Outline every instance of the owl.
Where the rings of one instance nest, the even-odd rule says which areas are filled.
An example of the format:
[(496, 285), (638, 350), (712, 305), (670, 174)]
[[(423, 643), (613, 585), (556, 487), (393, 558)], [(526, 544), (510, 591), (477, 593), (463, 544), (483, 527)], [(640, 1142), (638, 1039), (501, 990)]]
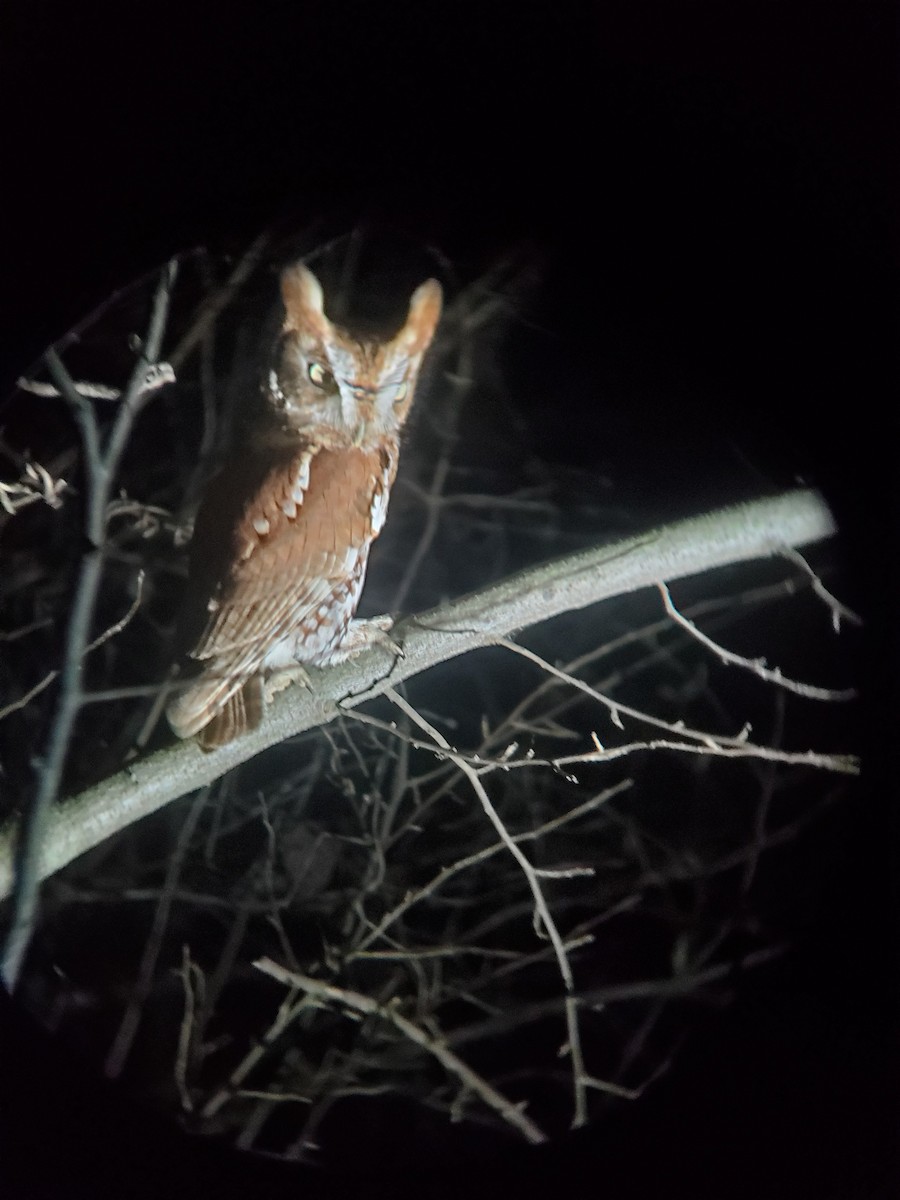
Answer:
[(192, 543), (188, 599), (182, 621), (188, 657), (199, 664), (199, 672), (167, 708), (168, 723), (180, 738), (195, 736), (206, 750), (226, 743), (259, 724), (267, 698), (267, 679), (293, 668), (336, 664), (364, 647), (385, 628), (383, 622), (354, 621), (372, 544), (382, 530), (398, 465), (400, 434), (411, 408), (423, 356), (431, 343), (441, 311), (442, 291), (436, 279), (427, 280), (413, 293), (405, 322), (395, 336), (379, 340), (356, 336), (325, 316), (321, 284), (307, 267), (296, 263), (280, 276), (285, 319), (262, 391), (261, 412), (253, 418), (227, 466), (209, 486), (197, 515)]

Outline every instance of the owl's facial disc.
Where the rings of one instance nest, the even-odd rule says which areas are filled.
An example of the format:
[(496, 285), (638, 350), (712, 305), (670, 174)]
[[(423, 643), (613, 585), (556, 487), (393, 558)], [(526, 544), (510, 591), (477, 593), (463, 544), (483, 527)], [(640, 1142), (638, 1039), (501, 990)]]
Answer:
[(268, 392), (271, 403), (280, 412), (286, 429), (333, 448), (374, 446), (386, 437), (396, 439), (408, 416), (423, 356), (431, 340), (441, 310), (441, 286), (433, 279), (420, 286), (412, 296), (405, 325), (388, 340), (364, 337), (331, 321), (324, 313), (322, 289), (310, 271), (300, 263), (282, 273), (282, 289), (285, 311), (280, 365), (270, 378)]
[(405, 388), (405, 381), (393, 382), (380, 381), (375, 385), (357, 380), (337, 378), (342, 425), (350, 433), (352, 444), (357, 448), (371, 438), (378, 438), (391, 427), (397, 394)]

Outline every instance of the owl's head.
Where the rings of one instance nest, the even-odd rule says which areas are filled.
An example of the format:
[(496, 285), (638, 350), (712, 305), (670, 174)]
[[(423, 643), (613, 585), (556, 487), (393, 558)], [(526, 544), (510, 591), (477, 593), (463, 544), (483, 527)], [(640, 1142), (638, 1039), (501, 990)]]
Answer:
[(430, 279), (418, 287), (411, 298), (407, 317), (401, 329), (387, 341), (361, 339), (331, 321), (324, 313), (323, 291), (316, 277), (301, 263), (287, 268), (280, 278), (285, 317), (278, 358), (268, 379), (268, 394), (288, 428), (310, 437), (329, 448), (370, 447), (401, 429), (411, 407), (422, 359), (432, 339), (441, 312), (442, 292), (438, 281)]

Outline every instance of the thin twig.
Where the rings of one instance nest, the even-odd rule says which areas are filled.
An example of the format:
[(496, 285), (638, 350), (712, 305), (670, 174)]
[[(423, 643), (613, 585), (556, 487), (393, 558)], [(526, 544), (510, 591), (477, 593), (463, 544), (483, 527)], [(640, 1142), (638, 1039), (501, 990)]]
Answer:
[(611, 761), (637, 751), (664, 749), (729, 758), (754, 758), (815, 767), (847, 774), (859, 774), (859, 763), (853, 755), (830, 755), (813, 752), (787, 752), (748, 742), (749, 727), (736, 736), (720, 735), (690, 728), (679, 722), (674, 724), (632, 707), (610, 699), (584, 681), (553, 665), (531, 650), (505, 638), (498, 638), (497, 643), (542, 667), (548, 674), (565, 681), (598, 701), (608, 709), (614, 725), (622, 729), (622, 714), (680, 737), (689, 738), (700, 744), (694, 745), (660, 738), (606, 748), (596, 733), (591, 734), (596, 751), (542, 760), (530, 755), (523, 759), (506, 758), (499, 762), (488, 762), (483, 769), (514, 770), (548, 763), (557, 768), (583, 762)]
[(728, 650), (705, 634), (690, 620), (681, 614), (674, 604), (667, 586), (660, 582), (657, 586), (663, 599), (666, 612), (675, 622), (701, 644), (715, 653), (723, 664), (743, 667), (764, 680), (808, 699), (835, 702), (849, 701), (857, 697), (857, 689), (827, 689), (793, 680), (783, 675), (779, 668), (769, 668), (761, 657), (752, 660)]
[[(120, 399), (121, 389), (101, 384), (96, 384), (85, 381), (76, 381), (73, 385), (78, 394), (86, 398), (112, 401)], [(22, 391), (42, 397), (52, 398), (61, 396), (62, 392), (57, 386), (44, 382), (32, 380), (25, 377), (19, 377), (16, 382), (16, 386)]]
[(546, 1141), (546, 1137), (540, 1128), (524, 1114), (520, 1106), (511, 1102), (465, 1064), (458, 1056), (448, 1049), (445, 1042), (430, 1035), (403, 1015), (392, 1005), (380, 1004), (370, 996), (335, 986), (302, 974), (286, 970), (270, 959), (264, 958), (253, 963), (256, 969), (289, 987), (302, 989), (311, 997), (338, 1004), (347, 1009), (367, 1015), (379, 1016), (394, 1026), (404, 1036), (437, 1059), (448, 1072), (457, 1077), (465, 1087), (476, 1094), (508, 1123), (518, 1130), (530, 1143), (539, 1144)]
[[(444, 868), (428, 883), (410, 893), (381, 919), (378, 925), (369, 930), (356, 947), (348, 952), (345, 961), (351, 961), (363, 952), (413, 907), (420, 903), (458, 874), (489, 859), (506, 848), (506, 842), (502, 840), (458, 860)], [(554, 830), (603, 805), (632, 786), (631, 780), (625, 780), (599, 793), (583, 803), (534, 829), (512, 836), (512, 841), (519, 842), (538, 840)], [(364, 714), (355, 714), (358, 718)]]
[[(136, 614), (141, 602), (144, 573), (142, 568), (138, 574), (136, 582), (136, 596), (125, 615), (96, 638), (85, 650), (85, 655), (90, 653), (123, 630)], [(0, 709), (0, 722), (12, 713), (23, 708), (46, 689), (60, 674), (59, 670), (51, 670), (47, 675), (22, 696)], [(82, 702), (87, 698), (83, 695)]]
[(187, 359), (256, 268), (271, 240), (270, 235), (265, 231), (255, 239), (241, 257), (225, 283), (204, 302), (193, 325), (181, 339), (168, 357), (176, 373)]
[[(784, 955), (790, 947), (783, 943), (752, 952), (737, 961), (725, 961), (701, 970), (667, 977), (604, 985), (579, 991), (576, 997), (581, 1008), (601, 1010), (612, 1004), (655, 998), (698, 997), (708, 985), (738, 978), (736, 973), (759, 967)], [(535, 1002), (528, 1006), (469, 1024), (449, 1033), (446, 1038), (449, 1045), (457, 1047), (484, 1039), (492, 1039), (549, 1016), (558, 1015), (565, 1005), (565, 997), (557, 996)]]
[(298, 999), (295, 988), (285, 999), (279, 1007), (277, 1014), (262, 1038), (257, 1041), (230, 1075), (226, 1085), (220, 1088), (209, 1098), (201, 1111), (203, 1118), (207, 1119), (217, 1114), (236, 1093), (243, 1081), (263, 1059), (277, 1040), (302, 1012), (307, 1011), (312, 1005), (312, 1001), (305, 994)]
[(0, 481), (0, 505), (8, 515), (13, 515), (21, 509), (35, 502), (42, 501), (52, 508), (59, 508), (62, 504), (62, 494), (68, 487), (66, 480), (61, 478), (55, 480), (47, 469), (35, 462), (27, 462), (21, 479), (15, 483), (7, 483)]
[(178, 1043), (173, 1070), (174, 1076), (181, 1100), (182, 1109), (186, 1112), (193, 1112), (194, 1106), (187, 1079), (191, 1045), (195, 1038), (195, 1014), (198, 1006), (197, 991), (201, 993), (200, 1003), (203, 1004), (204, 978), (201, 968), (191, 960), (189, 949), (186, 945), (182, 947), (182, 964), (178, 974), (182, 982), (185, 998), (185, 1011), (180, 1025)]
[(851, 624), (858, 626), (863, 625), (862, 618), (838, 600), (825, 586), (818, 575), (810, 566), (796, 548), (785, 544), (780, 551), (782, 555), (804, 572), (811, 584), (812, 590), (827, 604), (832, 614), (832, 624), (836, 634), (840, 631), (840, 618), (846, 619)]
[(87, 549), (83, 557), (68, 624), (63, 664), (60, 673), (60, 691), (45, 756), (39, 761), (37, 791), (28, 808), (16, 856), (12, 922), (4, 947), (0, 975), (8, 990), (14, 990), (36, 918), (40, 881), (47, 874), (44, 866), (51, 808), (58, 794), (75, 719), (80, 707), (82, 670), (103, 569), (106, 514), (112, 483), (142, 399), (148, 394), (144, 385), (158, 363), (171, 290), (176, 276), (176, 263), (172, 260), (163, 272), (155, 293), (147, 339), (118, 408), (105, 451), (101, 447), (100, 431), (90, 402), (79, 394), (54, 348), (46, 356), (47, 367), (73, 412), (81, 433), (88, 484), (84, 528)]
[[(460, 755), (456, 754), (443, 735), (422, 717), (420, 713), (392, 688), (387, 688), (385, 694), (416, 724), (431, 736), (438, 746), (454, 761), (470, 783), (486, 814), (525, 876), (535, 904), (536, 927), (538, 918), (553, 946), (559, 970), (567, 993), (571, 995), (574, 990), (574, 979), (566, 946), (548, 906), (537, 872), (509, 833), (487, 794), (476, 770)], [(575, 1091), (575, 1114), (572, 1125), (579, 1126), (586, 1122), (587, 1114), (583, 1078), (584, 1073), (576, 1008), (574, 1004), (566, 1005), (568, 1044), (573, 1063)]]
[[(752, 744), (741, 747), (723, 746), (712, 741), (707, 745), (693, 745), (665, 739), (655, 739), (607, 748), (593, 734), (596, 751), (578, 755), (565, 756), (552, 760), (553, 765), (560, 768), (582, 763), (608, 762), (638, 751), (665, 749), (683, 753), (731, 759), (752, 758), (798, 766), (806, 766), (849, 775), (859, 775), (859, 763), (855, 756), (842, 754), (823, 754), (812, 751), (800, 752), (789, 752)], [(511, 762), (508, 767), (531, 766), (532, 761), (524, 762)]]
[(177, 842), (168, 864), (165, 879), (145, 946), (134, 989), (105, 1062), (105, 1073), (108, 1078), (116, 1078), (120, 1075), (137, 1033), (143, 1009), (150, 992), (174, 899), (174, 892), (199, 818), (208, 800), (209, 789), (203, 789), (194, 800), (179, 833)]
[[(72, 387), (81, 398), (114, 401), (121, 399), (122, 394), (121, 389), (101, 384), (97, 384), (84, 381), (72, 381)], [(149, 392), (174, 382), (175, 376), (171, 363), (154, 363), (149, 367), (143, 382), (143, 392)], [(24, 377), (18, 377), (17, 386), (20, 390), (39, 396), (49, 398), (70, 396), (68, 389), (64, 392), (60, 386), (39, 381), (30, 380)]]

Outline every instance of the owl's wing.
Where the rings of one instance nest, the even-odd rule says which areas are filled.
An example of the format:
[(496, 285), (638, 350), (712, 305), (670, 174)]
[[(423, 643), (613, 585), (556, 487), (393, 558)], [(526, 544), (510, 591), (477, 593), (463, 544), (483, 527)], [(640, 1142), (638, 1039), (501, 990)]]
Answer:
[(225, 564), (209, 598), (207, 626), (189, 655), (207, 664), (200, 679), (170, 705), (169, 720), (184, 737), (210, 721), (261, 667), (270, 647), (309, 618), (364, 564), (371, 542), (380, 529), (383, 512), (396, 468), (396, 456), (387, 450), (329, 450), (312, 446), (273, 466), (241, 509), (232, 529)]

